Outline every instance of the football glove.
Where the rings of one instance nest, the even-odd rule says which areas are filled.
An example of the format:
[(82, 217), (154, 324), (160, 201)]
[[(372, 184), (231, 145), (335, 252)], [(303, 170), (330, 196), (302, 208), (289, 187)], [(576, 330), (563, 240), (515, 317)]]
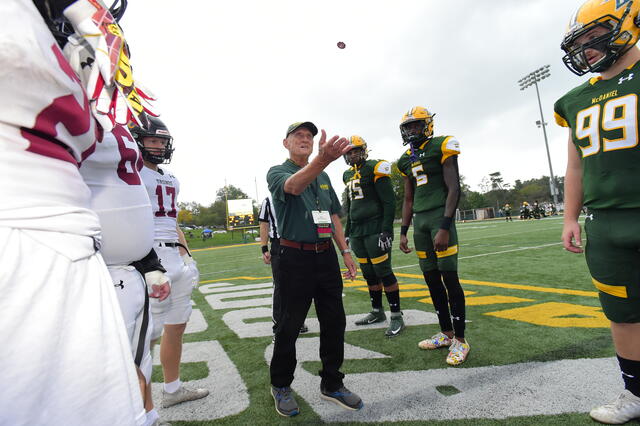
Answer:
[(386, 231), (384, 231), (379, 234), (378, 245), (381, 250), (385, 252), (387, 252), (391, 250), (392, 245), (393, 235)]

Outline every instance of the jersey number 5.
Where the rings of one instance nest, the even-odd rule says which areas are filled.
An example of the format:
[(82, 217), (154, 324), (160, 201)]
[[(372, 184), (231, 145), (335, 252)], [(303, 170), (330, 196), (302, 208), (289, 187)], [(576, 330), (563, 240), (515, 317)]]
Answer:
[(412, 167), (412, 173), (416, 180), (416, 186), (420, 186), (428, 183), (428, 178), (426, 174), (427, 173), (424, 173), (423, 165), (419, 165)]
[(155, 214), (156, 217), (160, 217), (167, 216), (175, 218), (177, 212), (175, 206), (175, 187), (164, 187), (166, 194), (171, 197), (171, 209), (167, 213), (164, 207), (163, 189), (163, 185), (157, 185), (156, 190), (156, 194), (158, 198), (158, 204), (159, 210)]
[[(638, 145), (637, 112), (637, 94), (630, 94), (619, 98), (612, 99), (605, 103), (603, 107), (597, 104), (583, 110), (577, 114), (575, 135), (577, 139), (589, 138), (589, 145), (581, 147), (583, 158), (598, 153), (602, 143), (604, 152), (622, 149), (632, 148)], [(601, 138), (600, 128), (606, 131), (621, 129), (622, 137), (615, 139)]]

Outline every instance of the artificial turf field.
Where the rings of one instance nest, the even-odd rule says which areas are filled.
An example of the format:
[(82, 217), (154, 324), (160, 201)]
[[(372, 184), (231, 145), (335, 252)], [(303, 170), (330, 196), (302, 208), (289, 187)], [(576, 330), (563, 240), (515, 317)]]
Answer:
[[(345, 385), (362, 396), (365, 407), (357, 412), (345, 410), (319, 398), (318, 326), (312, 306), (307, 321), (311, 332), (300, 336), (297, 346), (299, 364), (293, 386), (302, 413), (288, 420), (276, 414), (269, 391), (268, 361), (272, 348), (270, 329), (271, 270), (262, 261), (257, 243), (193, 251), (201, 272), (201, 283), (193, 293), (194, 311), (186, 336), (181, 380), (211, 388), (210, 397), (159, 411), (163, 419), (176, 424), (318, 424), (328, 422), (342, 424), (377, 423), (410, 425), (444, 422), (451, 424), (591, 424), (587, 413), (592, 406), (612, 400), (622, 389), (606, 318), (602, 312), (583, 257), (563, 251), (560, 241), (562, 222), (561, 216), (534, 221), (488, 221), (457, 224), (460, 244), (459, 271), (467, 302), (467, 338), (472, 348), (468, 359), (462, 366), (450, 367), (445, 363), (446, 350), (421, 351), (416, 343), (438, 331), (437, 320), (414, 253), (406, 255), (397, 249), (398, 229), (393, 249), (393, 266), (401, 287), (401, 302), (408, 328), (392, 340), (383, 335), (386, 325), (355, 327), (352, 320), (370, 310), (367, 288), (361, 276), (353, 282), (345, 281), (343, 301), (347, 315), (346, 352), (342, 371), (346, 374)], [(162, 381), (159, 367), (154, 367), (154, 381)]]

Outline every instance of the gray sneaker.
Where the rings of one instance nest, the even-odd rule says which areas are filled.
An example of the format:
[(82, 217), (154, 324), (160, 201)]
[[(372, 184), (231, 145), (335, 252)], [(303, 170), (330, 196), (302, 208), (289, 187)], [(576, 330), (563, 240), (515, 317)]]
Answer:
[(206, 397), (210, 392), (206, 389), (198, 388), (194, 389), (181, 385), (177, 391), (173, 393), (169, 393), (163, 390), (162, 395), (162, 407), (167, 408), (180, 403), (200, 399)]
[(383, 310), (373, 310), (366, 315), (366, 316), (359, 320), (354, 323), (357, 325), (367, 325), (386, 321), (386, 316)]
[(390, 322), (389, 326), (385, 332), (385, 336), (390, 337), (394, 337), (400, 334), (400, 332), (404, 329), (405, 325), (401, 313), (396, 314), (392, 313)]
[(271, 394), (274, 400), (275, 404), (275, 408), (278, 413), (282, 416), (289, 417), (299, 414), (299, 408), (297, 403), (292, 394), (292, 390), (289, 386), (280, 388), (271, 386)]
[(356, 394), (349, 391), (346, 387), (342, 386), (341, 388), (333, 392), (329, 392), (321, 388), (321, 398), (326, 400), (331, 401), (347, 409), (352, 410), (357, 410), (361, 409), (364, 405), (360, 397)]

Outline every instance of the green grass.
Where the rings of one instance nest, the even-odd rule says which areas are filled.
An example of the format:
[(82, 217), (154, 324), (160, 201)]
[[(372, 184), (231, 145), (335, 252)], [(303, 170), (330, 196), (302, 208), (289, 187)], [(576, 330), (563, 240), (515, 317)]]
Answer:
[[(490, 221), (458, 224), (460, 246), (459, 259), (459, 272), (461, 280), (481, 281), (480, 285), (463, 283), (467, 298), (467, 336), (472, 346), (472, 353), (462, 368), (503, 365), (520, 362), (603, 357), (613, 356), (614, 352), (606, 322), (590, 327), (557, 327), (504, 318), (487, 314), (547, 303), (560, 303), (585, 309), (600, 307), (583, 256), (563, 251), (560, 241), (562, 218), (556, 217), (539, 221), (515, 222)], [(272, 398), (268, 393), (269, 377), (264, 357), (265, 348), (272, 342), (270, 337), (240, 339), (221, 319), (228, 310), (213, 310), (205, 300), (205, 295), (196, 290), (192, 295), (197, 307), (201, 310), (209, 326), (205, 332), (185, 335), (185, 343), (217, 339), (238, 369), (249, 391), (251, 405), (240, 414), (210, 422), (172, 422), (185, 425), (208, 424), (320, 424), (321, 420), (303, 398), (298, 398), (302, 413), (291, 419), (282, 419), (274, 412)], [(445, 352), (440, 356), (415, 348), (418, 341), (438, 331), (437, 325), (409, 326), (400, 336), (393, 339), (383, 339), (379, 328), (346, 333), (346, 343), (385, 354), (390, 358), (367, 360), (346, 360), (341, 371), (349, 373), (408, 371), (443, 368)], [(229, 234), (215, 235), (233, 246), (193, 252), (200, 268), (202, 282), (221, 280), (235, 284), (268, 283), (269, 278), (250, 281), (233, 277), (271, 277), (270, 267), (262, 263), (258, 245), (241, 244), (239, 235), (232, 241)], [(397, 250), (398, 228), (393, 249), (393, 265), (401, 286), (408, 284), (420, 285), (426, 290), (415, 254), (406, 255)], [(589, 424), (588, 416), (583, 413), (512, 418), (507, 423), (521, 425)], [(370, 309), (365, 283), (359, 287), (344, 287), (346, 314), (364, 313)], [(183, 379), (188, 380), (212, 374), (203, 363), (194, 363), (183, 367)], [(433, 312), (432, 304), (419, 301), (423, 296), (401, 298), (402, 308)], [(476, 305), (470, 303), (475, 297), (506, 296), (530, 300), (513, 303), (500, 302)], [(505, 421), (473, 419), (445, 421), (454, 425), (495, 425)], [(562, 316), (567, 320), (581, 321), (586, 317), (583, 312), (568, 312)], [(320, 367), (320, 362), (307, 362), (302, 365), (306, 370), (316, 373)], [(577, 290), (588, 293), (580, 294), (552, 293), (550, 289)], [(439, 391), (444, 395), (452, 395), (458, 392), (457, 388), (444, 386)], [(501, 284), (533, 286), (531, 289), (501, 288)], [(425, 422), (398, 422), (397, 425), (417, 425)], [(308, 316), (316, 316), (313, 307)], [(400, 290), (406, 297), (411, 292)], [(157, 371), (154, 380), (160, 377)]]

